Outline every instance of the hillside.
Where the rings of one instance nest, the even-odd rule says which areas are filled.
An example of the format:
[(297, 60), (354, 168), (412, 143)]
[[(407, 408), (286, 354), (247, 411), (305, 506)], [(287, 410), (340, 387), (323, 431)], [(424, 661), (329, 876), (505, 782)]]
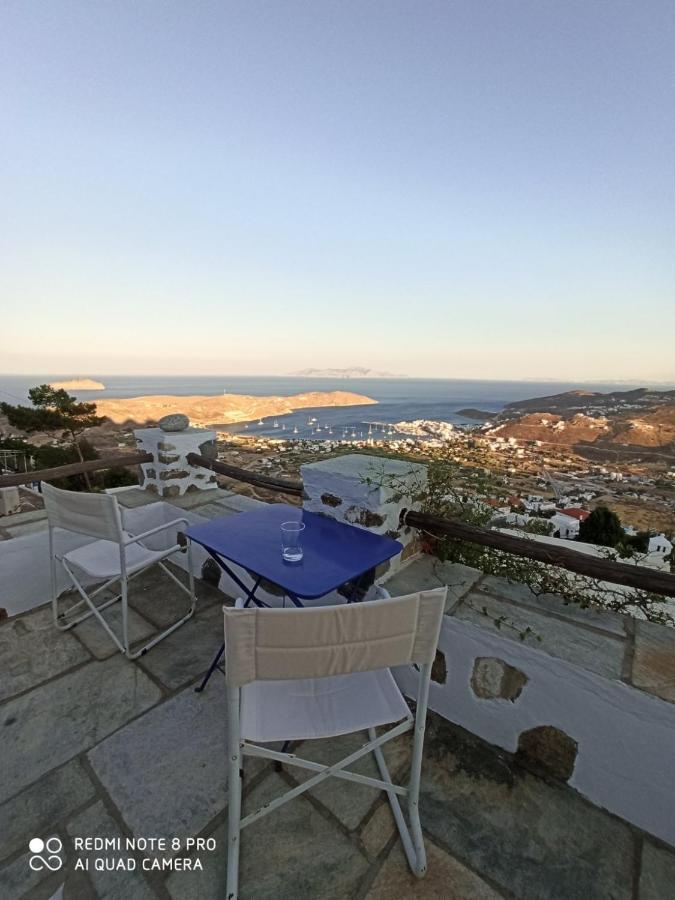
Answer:
[(675, 404), (675, 390), (660, 391), (647, 388), (638, 388), (627, 391), (617, 391), (605, 393), (578, 390), (513, 402), (507, 405), (501, 415), (506, 418), (530, 412), (557, 412), (563, 414), (569, 414), (582, 411), (590, 413), (601, 412), (627, 412), (631, 410), (649, 411), (664, 405)]
[(594, 418), (579, 413), (568, 418), (552, 413), (531, 413), (520, 416), (505, 423), (488, 429), (487, 434), (508, 438), (513, 437), (523, 440), (539, 441), (559, 444), (563, 446), (573, 446), (581, 441), (593, 442), (599, 438), (609, 436), (612, 430), (606, 418)]
[(670, 444), (675, 444), (675, 404), (661, 407), (640, 417), (624, 419), (618, 422), (613, 437), (615, 443), (653, 447), (658, 447)]
[(638, 448), (675, 448), (675, 391), (657, 391), (642, 388), (630, 391), (605, 393), (576, 391), (510, 403), (486, 430), (489, 435), (539, 441), (572, 447), (578, 444), (594, 444), (609, 448), (613, 445)]

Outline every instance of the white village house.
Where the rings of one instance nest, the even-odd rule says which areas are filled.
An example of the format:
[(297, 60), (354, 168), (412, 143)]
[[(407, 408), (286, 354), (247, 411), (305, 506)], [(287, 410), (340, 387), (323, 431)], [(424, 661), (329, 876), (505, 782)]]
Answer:
[(558, 512), (549, 519), (552, 527), (552, 534), (556, 537), (568, 540), (575, 540), (579, 534), (580, 524), (579, 519), (561, 512)]

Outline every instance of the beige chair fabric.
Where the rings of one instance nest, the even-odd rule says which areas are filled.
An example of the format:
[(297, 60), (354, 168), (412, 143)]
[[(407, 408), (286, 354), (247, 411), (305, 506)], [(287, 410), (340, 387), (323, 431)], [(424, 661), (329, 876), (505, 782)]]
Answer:
[(65, 491), (43, 482), (42, 493), (50, 527), (58, 527), (74, 532), (119, 543), (124, 540), (119, 509), (116, 498), (112, 495)]
[(240, 687), (254, 681), (316, 678), (386, 668), (399, 665), (432, 663), (435, 652), (447, 594), (447, 586), (401, 597), (330, 607), (306, 609), (224, 608), (227, 682), (230, 687)]

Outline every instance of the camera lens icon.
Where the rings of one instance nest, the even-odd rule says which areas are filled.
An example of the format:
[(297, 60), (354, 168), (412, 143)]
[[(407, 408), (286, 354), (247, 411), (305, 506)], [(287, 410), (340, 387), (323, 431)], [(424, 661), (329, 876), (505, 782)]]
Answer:
[(40, 871), (47, 869), (54, 872), (59, 870), (64, 865), (60, 855), (63, 845), (59, 838), (54, 836), (46, 840), (36, 837), (30, 840), (29, 845), (29, 849), (32, 855), (29, 861), (30, 868), (34, 871)]

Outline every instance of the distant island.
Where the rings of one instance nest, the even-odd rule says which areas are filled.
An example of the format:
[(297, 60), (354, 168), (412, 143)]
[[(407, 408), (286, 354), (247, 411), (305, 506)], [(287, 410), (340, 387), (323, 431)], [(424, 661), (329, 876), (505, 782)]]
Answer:
[(106, 389), (104, 384), (95, 380), (87, 378), (76, 378), (74, 379), (50, 382), (50, 386), (55, 389), (59, 389), (81, 391), (97, 391)]
[(347, 379), (352, 378), (405, 378), (409, 376), (375, 370), (365, 367), (353, 367), (349, 368), (328, 368), (324, 369), (312, 368), (308, 368), (294, 372), (288, 374), (293, 377), (320, 377), (343, 378)]
[(228, 394), (217, 396), (144, 396), (133, 398), (104, 398), (97, 402), (97, 413), (116, 424), (132, 424), (143, 425), (156, 423), (161, 417), (170, 413), (185, 413), (190, 419), (192, 425), (204, 425), (213, 426), (252, 421), (264, 417), (284, 415), (303, 408), (355, 406), (377, 404), (375, 400), (359, 394), (343, 391), (309, 392), (291, 396), (255, 396)]

